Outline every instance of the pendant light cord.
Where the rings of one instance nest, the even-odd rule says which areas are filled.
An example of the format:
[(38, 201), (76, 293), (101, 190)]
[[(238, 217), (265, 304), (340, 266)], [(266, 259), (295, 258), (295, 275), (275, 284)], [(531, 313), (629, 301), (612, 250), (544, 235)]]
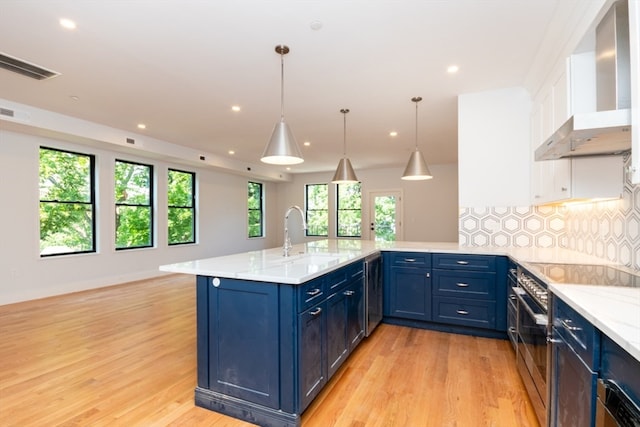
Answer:
[(347, 109), (341, 109), (340, 112), (343, 113), (343, 158), (346, 158), (346, 115), (351, 110)]
[(284, 121), (284, 51), (280, 51), (281, 61), (281, 121)]
[(415, 103), (416, 107), (416, 111), (415, 130), (415, 151), (418, 151), (418, 103), (423, 99), (420, 97), (415, 97), (411, 99)]

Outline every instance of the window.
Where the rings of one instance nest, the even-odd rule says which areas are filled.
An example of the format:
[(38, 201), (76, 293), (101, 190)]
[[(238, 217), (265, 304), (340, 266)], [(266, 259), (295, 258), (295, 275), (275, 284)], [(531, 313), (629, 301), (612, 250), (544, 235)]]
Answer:
[(153, 209), (153, 195), (152, 191), (153, 185), (153, 166), (118, 160), (116, 160), (115, 167), (116, 232), (116, 250), (136, 248), (151, 247), (153, 243)]
[(337, 237), (361, 237), (361, 183), (354, 183), (352, 184), (337, 184)]
[(248, 199), (247, 203), (248, 209), (248, 238), (259, 237), (264, 237), (264, 217), (263, 206), (264, 202), (263, 197), (263, 184), (254, 182), (248, 182)]
[(56, 255), (96, 252), (95, 224), (95, 156), (82, 154), (45, 147), (40, 147), (39, 154), (39, 183), (40, 251), (41, 257)]
[(306, 232), (306, 236), (328, 236), (328, 184), (308, 184), (305, 186), (306, 212), (306, 219), (308, 228)]
[(168, 244), (173, 245), (195, 243), (195, 226), (196, 222), (195, 213), (195, 173), (169, 169), (168, 174), (167, 200), (168, 202)]

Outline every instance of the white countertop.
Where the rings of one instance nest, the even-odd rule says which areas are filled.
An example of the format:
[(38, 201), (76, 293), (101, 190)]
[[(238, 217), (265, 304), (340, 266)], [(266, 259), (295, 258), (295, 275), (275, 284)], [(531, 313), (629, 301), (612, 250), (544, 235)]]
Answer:
[[(290, 284), (300, 284), (378, 251), (401, 251), (455, 253), (508, 256), (518, 263), (537, 262), (562, 263), (607, 264), (629, 271), (628, 269), (601, 259), (565, 249), (469, 247), (447, 242), (376, 242), (365, 240), (321, 240), (292, 246), (291, 257), (282, 257), (282, 248), (274, 248), (160, 266), (160, 271)], [(638, 360), (640, 360), (640, 288), (627, 288), (608, 286), (575, 285), (551, 283), (550, 290), (567, 303)]]

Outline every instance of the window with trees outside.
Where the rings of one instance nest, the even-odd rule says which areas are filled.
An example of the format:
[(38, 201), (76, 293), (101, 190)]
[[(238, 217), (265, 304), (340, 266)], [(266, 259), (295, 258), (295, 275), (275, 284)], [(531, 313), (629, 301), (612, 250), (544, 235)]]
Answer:
[(40, 229), (40, 253), (41, 257), (57, 255), (96, 252), (95, 219), (95, 159), (93, 155), (82, 154), (45, 147), (39, 147), (39, 207)]
[(116, 250), (151, 247), (153, 243), (153, 166), (120, 160), (115, 161), (115, 186)]
[(328, 184), (307, 184), (305, 187), (305, 199), (307, 228), (306, 233), (307, 236), (328, 236)]
[(361, 183), (353, 183), (351, 184), (337, 184), (337, 231), (336, 233), (337, 237), (361, 237)]
[(263, 202), (264, 204), (263, 195), (263, 184), (249, 181), (248, 184), (248, 199), (247, 203), (248, 211), (248, 237), (251, 238), (264, 236), (264, 221)]
[(195, 173), (182, 171), (169, 168), (168, 173), (167, 195), (168, 207), (168, 244), (173, 245), (195, 243), (196, 212), (195, 211)]

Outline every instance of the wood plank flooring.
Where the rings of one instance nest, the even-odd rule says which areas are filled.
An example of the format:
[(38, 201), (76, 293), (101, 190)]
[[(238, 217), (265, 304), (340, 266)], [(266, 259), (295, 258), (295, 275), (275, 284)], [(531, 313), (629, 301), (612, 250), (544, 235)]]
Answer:
[[(0, 307), (0, 426), (187, 426), (244, 427), (250, 424), (193, 406), (196, 376), (195, 307), (195, 279), (191, 276), (173, 275), (155, 279)], [(370, 338), (365, 340), (303, 415), (303, 426), (387, 427), (428, 426), (537, 426), (535, 416), (515, 368), (514, 355), (507, 341), (479, 338), (385, 325), (381, 325)]]

